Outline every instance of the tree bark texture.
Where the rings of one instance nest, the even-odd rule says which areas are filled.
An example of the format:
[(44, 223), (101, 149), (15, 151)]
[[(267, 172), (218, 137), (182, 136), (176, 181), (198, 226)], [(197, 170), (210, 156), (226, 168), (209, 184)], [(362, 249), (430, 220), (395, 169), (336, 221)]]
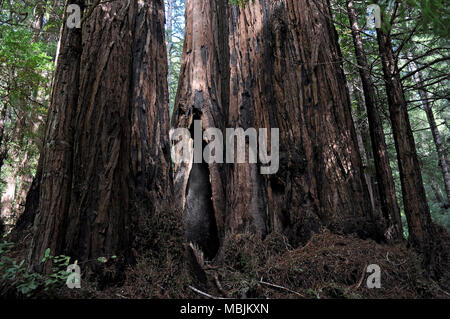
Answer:
[[(189, 238), (189, 232), (200, 230), (188, 222), (210, 216), (209, 222), (216, 222), (220, 242), (225, 232), (237, 233), (250, 231), (264, 236), (273, 231), (283, 231), (294, 245), (307, 241), (313, 232), (324, 226), (336, 232), (356, 232), (363, 236), (377, 236), (369, 195), (365, 181), (352, 116), (336, 31), (330, 19), (328, 1), (259, 0), (248, 2), (245, 8), (227, 5), (225, 1), (187, 0), (186, 5), (186, 33), (179, 88), (171, 126), (190, 128), (194, 119), (202, 119), (203, 128), (267, 128), (270, 136), (270, 128), (280, 128), (280, 168), (276, 175), (260, 175), (259, 164), (215, 164), (203, 165), (203, 172), (209, 173), (210, 186), (205, 177), (204, 192), (211, 186), (211, 193), (191, 192), (191, 183), (202, 183), (194, 165), (179, 164), (175, 168), (175, 186), (185, 208), (185, 219), (189, 239), (200, 240), (200, 238)], [(214, 211), (205, 214), (204, 209), (190, 209), (189, 202), (202, 203)]]
[[(228, 103), (228, 60), (227, 37), (228, 33), (226, 21), (227, 13), (226, 0), (186, 0), (185, 38), (178, 89), (172, 123), (173, 128), (186, 128), (191, 130), (194, 138), (193, 125), (195, 120), (201, 120), (203, 130), (210, 128), (217, 128), (224, 130), (226, 124), (225, 119)], [(184, 209), (184, 219), (186, 227), (186, 239), (199, 245), (205, 252), (207, 257), (214, 257), (219, 246), (219, 234), (224, 232), (226, 204), (225, 199), (225, 176), (224, 165), (216, 163), (210, 165), (204, 164), (183, 163), (175, 165), (174, 181), (175, 185), (175, 194), (180, 197), (181, 204)]]
[(277, 230), (286, 233), (293, 245), (308, 240), (311, 232), (323, 225), (337, 232), (358, 232), (362, 235), (368, 235), (371, 231), (368, 221), (373, 218), (368, 191), (365, 183), (355, 130), (351, 115), (349, 95), (342, 66), (342, 60), (336, 31), (330, 18), (331, 14), (328, 1), (261, 1), (249, 2), (245, 9), (233, 8), (230, 15), (230, 64), (231, 68), (229, 122), (231, 126), (280, 129), (280, 168), (276, 175), (259, 176), (253, 172), (251, 165), (232, 166), (230, 228), (239, 228), (242, 220), (252, 220), (254, 227), (264, 232), (263, 220), (267, 231)]
[[(164, 38), (164, 6), (161, 0), (148, 1), (117, 1), (98, 4), (79, 30), (63, 27), (62, 32), (44, 148), (39, 200), (39, 213), (36, 217), (31, 257), (32, 264), (39, 269), (44, 252), (49, 247), (54, 254), (62, 253), (79, 260), (86, 260), (102, 256), (123, 255), (132, 260), (131, 249), (139, 216), (152, 214), (156, 209), (160, 209), (164, 199), (171, 201), (172, 194), (169, 153), (169, 120), (167, 84), (167, 56)], [(83, 1), (70, 1), (74, 3), (84, 8)]]

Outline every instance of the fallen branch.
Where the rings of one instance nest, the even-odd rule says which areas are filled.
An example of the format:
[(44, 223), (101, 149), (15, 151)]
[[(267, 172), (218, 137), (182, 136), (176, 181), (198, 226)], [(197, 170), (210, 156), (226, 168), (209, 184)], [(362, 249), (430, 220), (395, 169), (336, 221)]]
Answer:
[(440, 287), (439, 284), (437, 286), (439, 290), (440, 290), (447, 295), (450, 296), (450, 294)]
[(204, 292), (203, 292), (200, 290), (192, 286), (188, 286), (190, 289), (199, 294), (209, 298), (212, 299), (226, 299), (224, 298), (213, 296)]
[(215, 283), (220, 292), (222, 293), (224, 297), (228, 298), (228, 295), (223, 288), (219, 280), (218, 275), (217, 273), (214, 273), (213, 278), (214, 276)]
[(367, 266), (365, 266), (363, 270), (362, 275), (358, 283), (357, 284), (352, 290), (355, 291), (360, 287), (365, 277)]
[(261, 284), (269, 286), (269, 287), (281, 289), (297, 295), (301, 297), (305, 298), (305, 296), (297, 292), (285, 287), (270, 283), (263, 281), (261, 277), (261, 280), (258, 282)]

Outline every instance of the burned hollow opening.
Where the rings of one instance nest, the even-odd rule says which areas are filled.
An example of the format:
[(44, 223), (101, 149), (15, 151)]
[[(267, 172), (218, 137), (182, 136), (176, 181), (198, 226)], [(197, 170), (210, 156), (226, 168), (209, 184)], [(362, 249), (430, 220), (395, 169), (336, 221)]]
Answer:
[[(208, 163), (203, 162), (201, 163), (193, 163), (189, 177), (186, 190), (186, 200), (184, 214), (184, 220), (186, 232), (186, 238), (187, 242), (196, 244), (204, 253), (205, 257), (211, 260), (216, 256), (220, 245), (212, 197), (212, 188), (210, 180), (210, 175)], [(203, 149), (206, 145), (205, 140), (203, 142)]]

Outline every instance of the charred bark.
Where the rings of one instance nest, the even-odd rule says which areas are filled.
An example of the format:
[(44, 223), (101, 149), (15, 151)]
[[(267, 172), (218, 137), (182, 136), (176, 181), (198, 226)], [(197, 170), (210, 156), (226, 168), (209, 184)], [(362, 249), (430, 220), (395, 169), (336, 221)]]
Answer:
[[(185, 128), (190, 130), (194, 133), (193, 127), (195, 119), (201, 121), (203, 130), (210, 128), (217, 128), (224, 131), (228, 100), (228, 90), (229, 82), (227, 38), (228, 32), (226, 19), (227, 15), (227, 0), (186, 0), (186, 19), (185, 38), (179, 84), (172, 121), (172, 128)], [(175, 165), (174, 181), (175, 193), (180, 195), (179, 200), (184, 210), (184, 217), (186, 228), (186, 241), (196, 244), (207, 252), (207, 257), (211, 258), (217, 253), (218, 245), (218, 240), (223, 238), (226, 208), (224, 183), (225, 179), (224, 165), (219, 163), (205, 164), (179, 163)], [(208, 143), (203, 140), (201, 148)]]
[[(201, 119), (204, 128), (253, 128), (280, 129), (280, 169), (276, 175), (261, 175), (260, 164), (209, 164), (208, 170), (212, 188), (211, 198), (214, 215), (203, 210), (192, 211), (187, 193), (196, 199), (209, 198), (208, 187), (199, 192), (191, 192), (191, 179), (197, 178), (192, 164), (175, 164), (175, 187), (185, 208), (185, 216), (210, 216), (208, 223), (216, 222), (220, 241), (226, 232), (237, 233), (249, 231), (263, 236), (273, 231), (283, 231), (294, 245), (307, 241), (312, 233), (322, 227), (345, 233), (355, 232), (362, 236), (378, 236), (361, 162), (354, 125), (352, 121), (349, 98), (335, 29), (328, 17), (330, 13), (327, 1), (320, 1), (316, 4), (305, 1), (251, 1), (243, 8), (227, 6), (225, 1), (187, 0), (185, 42), (179, 86), (172, 123), (173, 128), (192, 128), (194, 119)], [(201, 226), (189, 226), (194, 233)]]
[(336, 32), (330, 18), (328, 1), (261, 1), (249, 2), (245, 9), (233, 8), (230, 15), (231, 78), (229, 123), (233, 126), (280, 129), (280, 167), (277, 174), (265, 176), (256, 175), (250, 165), (232, 167), (230, 229), (238, 228), (243, 220), (251, 220), (258, 229), (264, 220), (268, 231), (278, 230), (287, 234), (291, 242), (296, 245), (309, 239), (310, 234), (323, 226), (337, 232), (356, 232), (363, 236), (377, 236), (373, 224), (373, 214), (363, 172), (350, 106), (348, 90), (342, 67), (342, 60)]

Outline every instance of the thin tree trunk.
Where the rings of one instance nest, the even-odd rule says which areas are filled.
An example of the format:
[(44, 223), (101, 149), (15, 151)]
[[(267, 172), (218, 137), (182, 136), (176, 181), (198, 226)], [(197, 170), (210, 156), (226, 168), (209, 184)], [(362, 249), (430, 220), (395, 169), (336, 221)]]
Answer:
[[(18, 212), (18, 218), (14, 226), (14, 231), (13, 233), (17, 240), (24, 232), (24, 230), (28, 229), (33, 223), (38, 210), (40, 183), (42, 164), (42, 156), (39, 156), (35, 177), (27, 175), (22, 176), (19, 183), (16, 201), (16, 205), (14, 209)], [(35, 16), (31, 26), (33, 34), (32, 41), (34, 43), (38, 41), (42, 30), (45, 13), (48, 7), (41, 2), (38, 2), (35, 8)], [(18, 139), (25, 143), (32, 146), (35, 141), (31, 140), (23, 141), (27, 114), (22, 114), (21, 118), (21, 122), (18, 126)], [(30, 117), (33, 124), (33, 133), (37, 133), (40, 128), (41, 115), (37, 119)], [(39, 85), (36, 85), (29, 94), (34, 100), (38, 99), (40, 91)], [(21, 168), (29, 167), (29, 154), (26, 154), (21, 164)], [(49, 12), (56, 10), (56, 1), (55, 0)], [(40, 140), (37, 146), (42, 147)]]
[(438, 202), (441, 209), (441, 213), (444, 214), (449, 211), (446, 210), (449, 208), (447, 203), (442, 195), (441, 191), (438, 185), (433, 181), (430, 186), (434, 193), (436, 201)]
[[(439, 163), (443, 177), (447, 198), (447, 205), (450, 205), (450, 175), (447, 163), (445, 151), (443, 143), (441, 137), (433, 112), (432, 107), (428, 98), (428, 94), (423, 88), (423, 76), (421, 71), (418, 71), (414, 77), (416, 83), (419, 87), (419, 93), (425, 113), (426, 113), (428, 122), (429, 123), (436, 149), (438, 155)], [(411, 63), (415, 71), (417, 68), (415, 63)]]
[[(363, 94), (362, 84), (359, 78), (357, 84), (351, 83), (354, 89), (353, 92), (358, 104), (357, 113), (357, 119), (354, 118), (356, 130), (360, 129), (361, 139), (362, 139), (360, 148), (365, 176), (373, 204), (373, 208), (378, 214), (382, 212), (381, 207), (381, 201), (376, 174), (370, 131), (367, 117), (367, 111), (365, 107), (365, 102)], [(358, 139), (358, 144), (359, 143), (359, 136)]]
[(1, 197), (1, 208), (0, 217), (10, 225), (14, 223), (13, 216), (13, 204), (16, 192), (16, 179), (15, 172), (12, 172), (6, 176), (5, 181), (6, 185)]
[(421, 172), (416, 150), (415, 143), (409, 119), (406, 102), (399, 74), (397, 62), (394, 55), (390, 35), (382, 29), (377, 29), (377, 35), (385, 82), (389, 106), (389, 110), (396, 149), (401, 182), (405, 214), (408, 222), (409, 236), (409, 240), (420, 252), (424, 253), (424, 261), (428, 264), (432, 263), (435, 256), (435, 252), (434, 245), (436, 237), (423, 184)]
[(167, 4), (166, 25), (167, 35), (166, 43), (168, 55), (168, 82), (169, 98), (171, 95), (171, 86), (173, 79), (172, 80), (171, 67), (172, 63), (171, 56), (172, 52), (173, 34), (173, 1), (175, 0), (167, 0)]
[[(29, 89), (30, 101), (22, 101), (23, 106), (18, 109), (17, 112), (19, 119), (15, 122), (16, 138), (21, 144), (26, 145), (25, 149), (33, 149), (33, 147), (40, 147), (40, 141), (37, 142), (33, 139), (26, 139), (25, 134), (29, 129), (34, 135), (38, 135), (38, 133), (42, 119), (39, 114), (37, 118), (31, 113), (27, 112), (27, 105), (31, 100), (38, 101), (41, 96), (40, 83), (38, 83), (33, 87)], [(27, 168), (32, 167), (32, 163), (33, 157), (27, 152), (24, 153), (22, 158), (17, 158), (17, 154), (12, 154), (16, 163), (20, 162), (19, 167), (14, 167), (15, 173), (19, 178), (16, 189), (14, 200), (14, 204), (11, 208), (17, 217), (19, 217), (23, 211), (25, 204), (27, 194), (33, 181), (33, 176), (28, 173), (21, 173), (21, 171), (27, 171)], [(31, 27), (31, 31), (33, 32), (32, 43), (38, 42), (43, 26), (44, 17), (47, 7), (43, 2), (38, 2), (35, 7), (34, 16)], [(31, 128), (27, 128), (27, 126), (32, 126)], [(44, 78), (45, 74), (41, 74)]]
[(380, 212), (380, 205), (381, 201), (377, 189), (377, 184), (376, 177), (371, 167), (374, 160), (371, 149), (370, 135), (369, 130), (365, 121), (360, 119), (366, 115), (365, 108), (363, 108), (364, 100), (361, 94), (353, 83), (348, 83), (350, 88), (350, 95), (352, 95), (356, 98), (358, 106), (356, 112), (353, 116), (359, 149), (361, 156), (365, 179), (368, 189), (372, 206), (372, 210), (375, 212)]
[(40, 1), (37, 2), (35, 9), (35, 14), (32, 23), (33, 39), (32, 37), (33, 42), (37, 42), (41, 33), (44, 18), (45, 10), (46, 8), (44, 3)]
[(353, 1), (347, 1), (348, 14), (352, 29), (352, 34), (358, 66), (363, 88), (369, 124), (370, 134), (379, 192), (381, 201), (381, 207), (385, 221), (388, 226), (387, 231), (385, 235), (388, 240), (395, 240), (403, 238), (403, 231), (400, 212), (396, 196), (395, 186), (390, 165), (385, 139), (382, 122), (377, 109), (377, 102), (374, 87), (370, 75), (366, 56), (364, 50), (362, 37), (360, 31)]
[(2, 168), (7, 157), (8, 153), (8, 149), (6, 135), (5, 136), (6, 126), (7, 114), (9, 102), (10, 95), (10, 91), (9, 86), (6, 91), (6, 95), (2, 104), (0, 112), (0, 173), (1, 175)]

